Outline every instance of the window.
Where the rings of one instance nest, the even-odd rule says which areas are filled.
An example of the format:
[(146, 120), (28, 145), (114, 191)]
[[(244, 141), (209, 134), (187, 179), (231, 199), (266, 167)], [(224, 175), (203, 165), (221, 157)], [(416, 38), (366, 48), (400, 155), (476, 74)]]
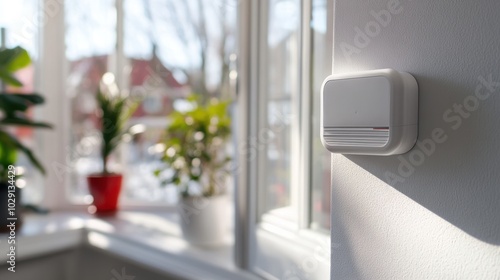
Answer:
[(143, 100), (129, 122), (134, 134), (111, 159), (113, 167), (125, 175), (122, 196), (123, 204), (161, 205), (174, 204), (177, 199), (177, 189), (173, 186), (161, 186), (153, 171), (161, 166), (158, 143), (167, 124), (166, 115), (172, 111), (176, 99), (185, 97), (192, 92), (225, 97), (230, 96), (229, 77), (231, 54), (235, 53), (236, 6), (224, 1), (178, 1), (108, 0), (88, 3), (74, 0), (66, 0), (66, 57), (69, 65), (68, 90), (71, 106), (71, 168), (70, 196), (75, 203), (89, 204), (92, 199), (87, 192), (86, 175), (101, 170), (99, 155), (99, 136), (97, 127), (95, 94), (101, 77), (107, 72), (114, 72), (118, 87)]
[[(235, 123), (244, 118), (237, 129), (250, 133), (249, 139), (238, 139), (238, 143), (256, 140), (252, 144), (257, 156), (243, 159), (245, 168), (238, 169), (248, 181), (238, 187), (237, 192), (244, 192), (246, 203), (236, 217), (245, 221), (237, 223), (236, 246), (236, 255), (243, 255), (241, 264), (253, 272), (282, 279), (327, 279), (329, 264), (328, 236), (330, 205), (330, 156), (319, 143), (319, 90), (323, 80), (331, 71), (333, 0), (271, 0), (267, 1), (203, 0), (177, 1), (113, 0), (91, 1), (65, 0), (63, 16), (59, 15), (44, 28), (44, 55), (43, 76), (50, 76), (43, 90), (55, 97), (50, 104), (50, 117), (58, 123), (55, 136), (47, 137), (48, 154), (57, 154), (48, 161), (59, 163), (67, 162), (71, 170), (67, 184), (53, 179), (48, 190), (52, 205), (63, 200), (60, 185), (68, 190), (73, 203), (86, 205), (92, 200), (87, 191), (84, 175), (101, 170), (98, 156), (99, 138), (97, 131), (95, 94), (101, 77), (105, 72), (113, 72), (120, 87), (133, 95), (139, 95), (144, 98), (138, 110), (130, 121), (135, 133), (113, 158), (114, 169), (126, 173), (123, 195), (128, 206), (139, 205), (146, 207), (162, 206), (174, 203), (177, 197), (176, 190), (168, 186), (163, 188), (152, 174), (158, 163), (156, 144), (167, 124), (166, 116), (176, 104), (176, 100), (193, 91), (212, 95), (229, 96), (236, 77), (240, 78), (239, 86), (249, 104), (236, 104), (247, 110), (235, 111)], [(240, 72), (236, 74), (236, 32), (238, 27), (247, 39), (239, 57), (248, 64), (238, 65)], [(66, 66), (47, 63), (57, 59), (62, 56)], [(48, 52), (50, 46), (60, 50), (65, 40), (64, 53)], [(313, 269), (304, 266), (310, 260), (316, 263)], [(317, 259), (318, 248), (324, 259)], [(59, 205), (61, 209), (69, 209), (68, 205)]]

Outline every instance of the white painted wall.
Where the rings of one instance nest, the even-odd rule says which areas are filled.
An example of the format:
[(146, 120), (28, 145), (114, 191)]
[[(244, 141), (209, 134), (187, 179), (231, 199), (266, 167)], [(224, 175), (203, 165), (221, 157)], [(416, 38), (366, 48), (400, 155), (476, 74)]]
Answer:
[[(422, 148), (416, 147), (402, 158), (334, 155), (332, 159), (332, 279), (500, 279), (500, 85), (486, 81), (500, 82), (500, 0), (459, 1), (409, 0), (362, 0), (335, 0), (334, 73), (370, 69), (391, 68), (412, 73), (418, 81), (420, 89), (419, 141), (434, 138), (435, 150), (430, 149), (425, 156)], [(386, 18), (375, 24), (374, 14), (386, 9), (391, 15), (390, 21)], [(356, 36), (357, 26), (363, 31), (368, 24), (372, 37)], [(463, 104), (465, 100), (468, 107), (462, 112), (454, 112), (454, 104)], [(410, 167), (406, 166), (398, 173), (398, 165), (411, 159), (415, 163)]]

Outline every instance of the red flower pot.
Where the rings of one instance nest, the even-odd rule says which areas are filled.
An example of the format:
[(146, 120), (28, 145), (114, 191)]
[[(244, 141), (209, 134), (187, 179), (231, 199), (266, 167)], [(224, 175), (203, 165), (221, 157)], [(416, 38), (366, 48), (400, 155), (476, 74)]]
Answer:
[(118, 201), (121, 189), (122, 181), (122, 174), (97, 174), (95, 175), (91, 175), (86, 178), (88, 183), (90, 194), (94, 197), (93, 204), (96, 208), (96, 214), (102, 215), (103, 214), (112, 214), (116, 212), (117, 208)]

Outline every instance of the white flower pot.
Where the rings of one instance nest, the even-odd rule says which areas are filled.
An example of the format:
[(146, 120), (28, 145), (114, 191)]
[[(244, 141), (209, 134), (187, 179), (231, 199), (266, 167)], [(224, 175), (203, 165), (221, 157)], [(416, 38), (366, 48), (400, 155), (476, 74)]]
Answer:
[(184, 239), (195, 246), (212, 247), (223, 244), (226, 239), (227, 240), (230, 233), (230, 219), (228, 205), (228, 196), (215, 196), (213, 197), (197, 197), (181, 198), (177, 208), (180, 218), (180, 223)]

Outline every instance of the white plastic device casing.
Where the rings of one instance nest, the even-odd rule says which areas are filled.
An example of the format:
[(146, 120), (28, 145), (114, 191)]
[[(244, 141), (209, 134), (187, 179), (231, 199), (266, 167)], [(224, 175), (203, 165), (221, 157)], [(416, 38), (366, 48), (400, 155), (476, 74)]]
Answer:
[(414, 77), (410, 74), (389, 69), (382, 69), (350, 74), (334, 75), (327, 77), (323, 83), (321, 93), (321, 140), (326, 149), (333, 153), (369, 155), (380, 155), (385, 156), (406, 153), (415, 145), (418, 133), (418, 86)]

